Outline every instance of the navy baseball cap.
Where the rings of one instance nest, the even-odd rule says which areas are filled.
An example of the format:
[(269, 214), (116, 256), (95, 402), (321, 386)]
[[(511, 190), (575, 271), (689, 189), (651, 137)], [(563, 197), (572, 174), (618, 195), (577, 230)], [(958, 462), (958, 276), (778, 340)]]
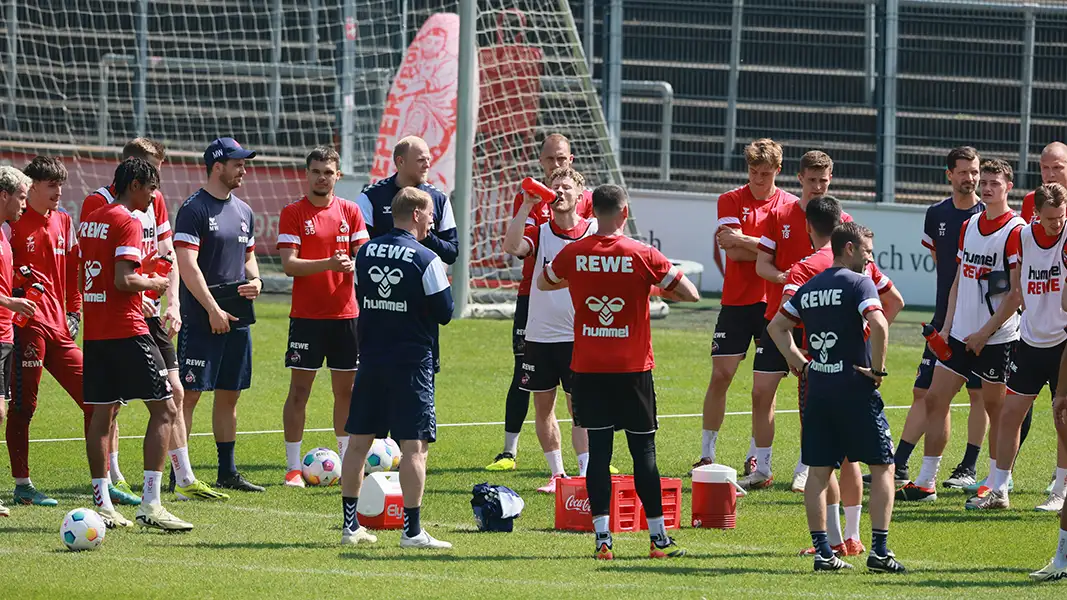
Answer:
[(233, 138), (226, 137), (224, 138), (218, 138), (211, 142), (204, 154), (205, 165), (210, 167), (215, 163), (221, 160), (232, 159), (248, 159), (256, 157), (256, 152), (244, 148)]

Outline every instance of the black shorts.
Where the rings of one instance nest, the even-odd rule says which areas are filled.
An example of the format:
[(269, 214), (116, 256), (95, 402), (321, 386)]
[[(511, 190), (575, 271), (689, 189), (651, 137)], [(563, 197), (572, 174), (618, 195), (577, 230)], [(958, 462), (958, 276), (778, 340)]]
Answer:
[[(930, 348), (926, 345), (919, 365), (913, 387), (917, 389), (928, 390), (931, 384), (935, 365), (937, 361), (937, 357)], [(976, 390), (981, 389), (981, 379), (972, 373), (967, 379), (966, 386), (968, 390)]]
[(574, 424), (592, 430), (605, 429), (624, 430), (631, 433), (652, 433), (658, 429), (654, 383), (651, 371), (627, 373), (575, 373), (573, 398)]
[(995, 344), (987, 344), (978, 356), (967, 351), (965, 343), (950, 336), (947, 342), (953, 354), (947, 362), (938, 360), (937, 364), (942, 366), (962, 377), (967, 378), (973, 375), (986, 382), (1004, 384), (1007, 380), (1007, 369), (1014, 342)]
[(318, 370), (325, 361), (329, 369), (337, 371), (355, 371), (359, 365), (357, 318), (343, 319), (316, 319), (290, 318), (287, 350), (285, 357), (285, 367), (302, 370)]
[(178, 366), (177, 353), (174, 345), (163, 326), (162, 321), (159, 317), (152, 317), (146, 319), (151, 335), (159, 350), (165, 367), (168, 371), (178, 371)]
[(766, 305), (765, 301), (755, 304), (740, 306), (722, 306), (719, 312), (714, 333), (711, 352), (711, 356), (745, 356), (751, 341), (755, 340), (758, 344), (761, 335), (766, 328), (767, 322), (764, 316)]
[(544, 343), (527, 341), (522, 363), (523, 374), (520, 380), (519, 390), (530, 392), (537, 392), (554, 391), (558, 385), (567, 393), (571, 393), (573, 374), (570, 368), (574, 343), (570, 342)]
[(167, 376), (167, 371), (158, 347), (151, 335), (146, 334), (127, 338), (84, 341), (84, 366), (83, 391), (85, 404), (100, 405), (123, 403), (136, 399), (151, 401), (171, 399), (172, 391)]
[[(775, 374), (789, 374), (788, 362), (778, 349), (765, 327), (763, 332), (759, 338), (753, 363), (753, 372)], [(803, 329), (795, 327), (792, 331), (794, 342), (799, 349), (804, 347)]]
[(1054, 397), (1058, 382), (1059, 366), (1065, 349), (1067, 345), (1067, 341), (1052, 347), (1042, 348), (1031, 346), (1020, 339), (1015, 345), (1009, 364), (1007, 386), (1008, 391), (1013, 394), (1025, 396), (1035, 396), (1039, 394), (1044, 386), (1048, 384), (1051, 392)]
[(513, 354), (517, 356), (522, 356), (525, 351), (525, 330), (528, 318), (529, 304), (529, 295), (525, 296), (517, 296), (516, 305), (513, 321), (513, 327), (512, 340)]
[(6, 399), (10, 399), (10, 389), (12, 366), (13, 349), (14, 347), (12, 343), (0, 343), (0, 396)]
[(883, 410), (883, 401), (873, 382), (862, 375), (857, 374), (848, 378), (850, 383), (825, 390), (821, 393), (812, 390), (809, 380), (807, 397), (804, 408), (801, 447), (802, 462), (811, 467), (827, 467), (838, 468), (845, 459), (870, 465), (886, 465), (894, 462), (891, 432)]
[(345, 427), (347, 433), (355, 435), (373, 435), (377, 438), (391, 437), (396, 440), (422, 440), (433, 442), (436, 438), (436, 419), (434, 401), (434, 374), (432, 361), (428, 360), (421, 364), (366, 365), (357, 372), (352, 392), (349, 414)]

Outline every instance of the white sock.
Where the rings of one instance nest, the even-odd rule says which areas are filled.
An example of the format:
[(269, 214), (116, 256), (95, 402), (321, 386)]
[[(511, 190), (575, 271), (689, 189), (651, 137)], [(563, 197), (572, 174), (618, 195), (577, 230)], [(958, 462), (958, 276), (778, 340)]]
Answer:
[(856, 505), (854, 506), (848, 506), (844, 507), (845, 517), (845, 532), (844, 536), (846, 540), (851, 539), (860, 540), (860, 518), (862, 505)]
[(504, 452), (509, 453), (514, 457), (517, 457), (517, 448), (520, 433), (505, 432)]
[(1008, 490), (1008, 481), (1010, 477), (1010, 471), (998, 468), (995, 468), (993, 472), (996, 479), (996, 487), (989, 486), (994, 490), (1005, 494)]
[(126, 481), (119, 467), (119, 455), (118, 450), (109, 454), (110, 477), (113, 482)]
[(914, 482), (917, 486), (929, 489), (933, 487), (937, 474), (942, 456), (924, 456), (920, 473)]
[(647, 518), (650, 536), (653, 542), (661, 541), (666, 542), (668, 536), (667, 535), (663, 516), (656, 518)]
[(1054, 478), (1053, 493), (1056, 493), (1060, 495), (1064, 495), (1065, 487), (1067, 487), (1067, 469), (1057, 467)]
[(794, 471), (794, 475), (798, 475), (802, 473), (806, 473), (808, 471), (809, 467), (803, 463), (799, 458)]
[(589, 458), (589, 453), (585, 452), (577, 455), (578, 460), (579, 476), (586, 477)]
[(113, 483), (110, 476), (110, 471), (106, 473), (104, 478), (108, 484), (112, 484)]
[(154, 471), (144, 471), (144, 486), (142, 494), (142, 503), (147, 504), (160, 504), (160, 485), (162, 477), (162, 472)]
[(593, 524), (595, 533), (599, 536), (610, 536), (609, 525), (609, 515), (601, 515), (593, 518)]
[(16, 485), (32, 485), (31, 479), (29, 477), (23, 478), (16, 477), (15, 480)]
[(989, 462), (989, 469), (987, 477), (993, 474), (997, 468), (997, 462), (995, 458), (990, 457)]
[(342, 461), (346, 453), (349, 441), (349, 436), (345, 435), (343, 436), (336, 436), (338, 451), (338, 456), (342, 458)]
[(1067, 566), (1067, 530), (1060, 529), (1059, 536), (1059, 541), (1057, 550), (1053, 560), (1055, 568), (1059, 569)]
[(840, 504), (833, 504), (826, 507), (826, 530), (829, 543), (832, 546), (839, 546), (843, 543), (840, 519)]
[(745, 458), (756, 455), (756, 444), (753, 436), (750, 439), (750, 444), (748, 453)]
[(98, 508), (110, 510), (114, 509), (108, 489), (108, 483), (106, 478), (93, 478), (92, 482), (94, 502)]
[(187, 447), (182, 447), (169, 452), (170, 457), (175, 476), (176, 485), (180, 487), (185, 487), (196, 481), (189, 457)]
[(755, 454), (757, 461), (757, 471), (765, 475), (769, 475), (772, 473), (771, 468), (771, 457), (772, 449), (771, 447), (761, 448), (757, 447), (755, 450)]
[(714, 430), (703, 429), (701, 457), (710, 459), (714, 462), (716, 454), (716, 446), (718, 431)]
[(301, 441), (295, 442), (285, 442), (285, 447), (287, 467), (287, 471), (300, 470), (302, 462), (301, 447)]
[(550, 468), (552, 476), (561, 475), (565, 473), (562, 457), (561, 450), (555, 450), (557, 451), (545, 452), (544, 454)]

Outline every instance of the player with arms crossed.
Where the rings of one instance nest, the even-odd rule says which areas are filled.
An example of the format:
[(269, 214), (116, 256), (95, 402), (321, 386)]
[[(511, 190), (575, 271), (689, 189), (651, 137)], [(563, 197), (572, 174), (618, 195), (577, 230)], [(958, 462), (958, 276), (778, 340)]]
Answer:
[(14, 273), (27, 266), (32, 274), (24, 285), (40, 284), (45, 290), (32, 319), (22, 327), (16, 326), (11, 399), (6, 431), (6, 436), (12, 471), (16, 484), (14, 495), (15, 504), (55, 506), (58, 502), (37, 490), (30, 479), (29, 462), (29, 426), (36, 409), (42, 372), (45, 368), (82, 409), (84, 429), (87, 433), (93, 409), (83, 404), (83, 354), (74, 340), (79, 319), (70, 315), (81, 315), (81, 296), (78, 285), (77, 238), (71, 216), (58, 207), (68, 171), (60, 160), (53, 157), (37, 156), (22, 170), (32, 181), (27, 198), (27, 208), (20, 219), (11, 225), (11, 239)]
[(399, 470), (404, 506), (404, 528), (400, 541), (400, 547), (451, 549), (451, 543), (437, 540), (421, 527), (420, 514), (425, 481), (428, 447), (436, 438), (436, 418), (434, 400), (434, 349), (438, 335), (438, 327), (451, 321), (454, 303), (442, 259), (422, 243), (432, 227), (434, 204), (428, 192), (408, 187), (398, 192), (391, 205), (393, 229), (361, 247), (356, 258), (357, 293), (362, 311), (358, 324), (362, 356), (352, 393), (347, 431), (351, 436), (348, 450), (342, 461), (343, 546), (378, 540), (357, 522), (358, 495), (364, 479), (364, 464), (374, 439), (390, 436), (397, 440), (403, 452)]
[(609, 528), (611, 491), (610, 467), (615, 430), (624, 430), (634, 465), (634, 485), (647, 515), (651, 558), (681, 557), (686, 551), (667, 535), (664, 523), (659, 472), (656, 462), (655, 433), (658, 427), (653, 374), (654, 363), (649, 316), (649, 298), (653, 285), (662, 289), (664, 298), (695, 303), (700, 297), (694, 285), (659, 250), (623, 236), (628, 213), (628, 198), (624, 189), (615, 185), (602, 185), (593, 192), (593, 209), (604, 234), (593, 234), (564, 247), (538, 276), (537, 287), (545, 291), (567, 289), (574, 308), (574, 414), (576, 423), (588, 431), (590, 456), (587, 485), (596, 541), (595, 559), (614, 559)]
[[(868, 571), (901, 573), (905, 570), (886, 546), (893, 504), (892, 443), (878, 388), (884, 377), (889, 325), (884, 315), (874, 282), (863, 273), (867, 264), (873, 260), (873, 232), (855, 223), (845, 223), (834, 229), (831, 237), (834, 265), (801, 286), (773, 320), (767, 330), (795, 373), (806, 378), (807, 395), (801, 445), (803, 462), (810, 467), (805, 493), (805, 507), (815, 553), (814, 566), (815, 571), (849, 569), (853, 567), (833, 554), (826, 532), (826, 488), (834, 470), (846, 460), (867, 463), (872, 473), (871, 506), (872, 548), (867, 560)], [(810, 361), (796, 347), (791, 331), (797, 323), (802, 324), (809, 343)]]
[[(12, 297), (13, 266), (10, 239), (10, 224), (18, 221), (25, 209), (27, 194), (33, 181), (16, 168), (11, 166), (0, 166), (0, 424), (2, 424), (6, 413), (14, 345), (14, 333), (12, 320), (16, 313), (31, 318), (36, 310), (36, 304), (30, 299)], [(0, 517), (9, 517), (9, 510), (0, 501)]]
[(97, 509), (109, 528), (131, 525), (114, 507), (107, 492), (108, 440), (119, 405), (135, 399), (144, 400), (150, 414), (144, 441), (144, 484), (142, 502), (135, 517), (140, 526), (168, 531), (190, 531), (193, 526), (169, 513), (161, 504), (160, 495), (167, 443), (178, 415), (167, 379), (165, 364), (144, 317), (141, 293), (147, 291), (162, 293), (169, 287), (169, 280), (154, 273), (146, 277), (139, 272), (142, 264), (142, 222), (132, 211), (145, 212), (152, 204), (159, 182), (158, 171), (143, 159), (129, 158), (120, 164), (114, 177), (116, 201), (95, 211), (80, 223), (81, 258), (85, 268), (85, 327), (83, 333), (86, 355), (85, 401), (94, 408), (86, 447)]
[(1008, 193), (1012, 187), (1012, 169), (1005, 161), (996, 159), (983, 162), (980, 168), (982, 197), (987, 209), (966, 221), (961, 229), (957, 256), (958, 268), (949, 296), (944, 328), (940, 334), (948, 344), (952, 354), (946, 362), (938, 359), (926, 397), (926, 429), (923, 464), (918, 478), (897, 491), (897, 500), (936, 501), (934, 485), (942, 454), (947, 443), (947, 421), (951, 400), (973, 373), (981, 379), (983, 405), (989, 419), (990, 474), (995, 472), (1001, 408), (1004, 401), (1008, 362), (1013, 346), (1018, 337), (1019, 318), (1016, 311), (1021, 305), (1021, 297), (1011, 289), (1010, 271), (1018, 266), (1019, 256), (1018, 237), (1009, 234), (1025, 223), (1008, 207)]
[[(1067, 347), (1067, 314), (1062, 307), (1064, 276), (1064, 224), (1067, 189), (1056, 183), (1043, 185), (1035, 190), (1035, 207), (1038, 221), (1013, 229), (1011, 245), (1020, 251), (1019, 267), (1011, 270), (1012, 294), (1022, 299), (1023, 312), (1019, 327), (1020, 341), (1015, 344), (1008, 371), (1007, 392), (1000, 418), (999, 434), (996, 446), (996, 468), (991, 470), (986, 485), (981, 486), (965, 506), (970, 509), (1009, 509), (1008, 488), (1010, 474), (1016, 458), (1024, 419), (1030, 412), (1036, 397), (1047, 382), (1054, 397), (1059, 389), (1058, 375), (1060, 359)], [(1054, 512), (1062, 509), (1064, 501), (1064, 481), (1067, 471), (1059, 464), (1054, 482), (1055, 488), (1045, 502), (1037, 507), (1037, 511)]]
[[(724, 418), (728, 390), (752, 340), (758, 341), (766, 325), (766, 282), (757, 275), (755, 263), (764, 222), (773, 208), (782, 203), (798, 201), (796, 197), (776, 187), (775, 180), (782, 167), (782, 147), (771, 139), (758, 139), (745, 148), (749, 184), (720, 195), (717, 205), (718, 217), (717, 239), (727, 256), (721, 307), (713, 336), (712, 353), (712, 372), (703, 407), (702, 459), (693, 466), (714, 463), (717, 437)], [(742, 481), (750, 488), (765, 488), (772, 484), (770, 443), (774, 433), (769, 433), (764, 446), (758, 446), (754, 437), (750, 441), (750, 448), (745, 462)], [(757, 426), (755, 412), (753, 418), (753, 433), (763, 435), (764, 423)]]
[(279, 224), (278, 248), (285, 273), (294, 278), (288, 344), (284, 362), (291, 372), (290, 388), (283, 410), (283, 419), (287, 472), (284, 485), (303, 488), (301, 443), (305, 425), (307, 405), (315, 378), (324, 360), (330, 370), (334, 400), (333, 421), (339, 456), (344, 456), (348, 441), (344, 428), (348, 415), (352, 389), (359, 361), (357, 322), (359, 311), (354, 288), (354, 254), (369, 237), (359, 208), (355, 203), (334, 195), (334, 187), (341, 176), (338, 153), (331, 148), (319, 147), (312, 150), (306, 158), (307, 190), (305, 197), (282, 208)]
[[(952, 189), (952, 195), (928, 208), (925, 215), (922, 245), (930, 251), (936, 270), (936, 295), (935, 308), (930, 324), (936, 330), (943, 331), (950, 293), (958, 268), (957, 257), (960, 231), (967, 220), (985, 210), (985, 205), (980, 201), (977, 191), (979, 179), (979, 155), (973, 147), (961, 146), (949, 151), (946, 160), (946, 177)], [(899, 442), (895, 450), (895, 483), (905, 489), (897, 495), (897, 501), (920, 500), (928, 497), (927, 492), (910, 483), (908, 463), (912, 452), (925, 431), (926, 421), (926, 408), (925, 397), (931, 383), (937, 358), (933, 351), (926, 344), (917, 372), (913, 388), (913, 402), (908, 412)], [(943, 484), (946, 488), (964, 488), (976, 482), (976, 464), (988, 423), (982, 402), (981, 379), (972, 374), (967, 377), (966, 388), (969, 396), (970, 408), (968, 417), (967, 444), (963, 459)], [(950, 418), (945, 421), (946, 428), (951, 426)], [(950, 430), (946, 429), (944, 435), (947, 440)]]
[(218, 138), (211, 143), (203, 155), (209, 181), (185, 201), (177, 214), (174, 241), (181, 281), (180, 292), (183, 326), (179, 334), (178, 350), (180, 374), (186, 390), (183, 409), (186, 428), (191, 429), (195, 409), (203, 392), (214, 391), (212, 426), (218, 454), (217, 487), (260, 493), (263, 488), (248, 481), (236, 470), (235, 445), (237, 427), (237, 405), (242, 390), (250, 388), (252, 365), (252, 340), (249, 326), (230, 327), (238, 319), (221, 308), (209, 289), (213, 285), (240, 283), (236, 292), (243, 298), (254, 301), (263, 289), (254, 250), (254, 218), (250, 207), (232, 193), (243, 181), (246, 160), (254, 158), (257, 153), (243, 148), (232, 138)]
[[(537, 288), (531, 290), (528, 319), (525, 332), (525, 350), (522, 366), (524, 371), (519, 388), (534, 394), (536, 431), (551, 472), (549, 484), (537, 489), (543, 493), (554, 493), (557, 479), (566, 476), (562, 460), (559, 424), (555, 415), (557, 386), (561, 387), (566, 395), (568, 410), (573, 414), (571, 390), (575, 310), (566, 291), (548, 291)], [(523, 205), (508, 225), (503, 245), (506, 252), (519, 258), (533, 257), (533, 277), (537, 278), (563, 247), (597, 232), (597, 220), (578, 217), (577, 204), (584, 188), (584, 176), (567, 166), (552, 172), (549, 185), (557, 192), (557, 199), (551, 206), (552, 220), (540, 225), (526, 225), (526, 216), (539, 201), (536, 196), (526, 194)], [(580, 477), (585, 475), (588, 462), (588, 440), (585, 430), (574, 424), (571, 430), (571, 441), (578, 458)]]
[[(505, 436), (503, 451), (485, 468), (489, 471), (506, 471), (515, 469), (519, 436), (529, 408), (530, 393), (521, 389), (523, 371), (522, 367), (525, 350), (525, 329), (527, 321), (535, 257), (529, 254), (523, 261), (522, 276), (518, 289), (513, 323), (512, 344), (514, 359), (513, 375), (506, 399), (504, 432)], [(546, 137), (542, 145), (539, 161), (543, 171), (542, 182), (548, 185), (552, 173), (557, 169), (571, 166), (574, 160), (568, 139), (561, 134), (553, 133)], [(552, 211), (550, 203), (542, 201), (530, 208), (525, 206), (525, 194), (520, 190), (514, 201), (513, 216), (525, 208), (529, 210), (525, 223), (528, 226), (539, 226), (551, 220)], [(578, 206), (577, 212), (580, 217), (587, 218), (592, 217), (591, 190), (583, 190)]]
[[(163, 359), (179, 418), (174, 420), (172, 433), (168, 437), (168, 452), (170, 460), (170, 486), (177, 494), (179, 499), (228, 500), (228, 495), (216, 491), (196, 477), (189, 457), (186, 426), (182, 415), (184, 392), (178, 372), (177, 352), (171, 339), (181, 328), (180, 303), (178, 296), (179, 268), (173, 264), (166, 277), (170, 283), (166, 291), (167, 307), (163, 312), (159, 296), (154, 300), (142, 294), (142, 303), (146, 322)], [(166, 257), (173, 263), (173, 240), (166, 204), (160, 190), (156, 189), (148, 209), (144, 211), (134, 209), (132, 213), (142, 223), (142, 252), (145, 272), (154, 272), (161, 257)], [(109, 450), (108, 489), (113, 502), (130, 505), (140, 505), (140, 498), (134, 495), (119, 469), (118, 426), (117, 417), (110, 435)], [(144, 160), (159, 172), (165, 158), (165, 147), (155, 140), (141, 137), (127, 142), (122, 151), (122, 159), (137, 158)], [(109, 185), (98, 189), (83, 200), (80, 220), (85, 221), (93, 212), (116, 201), (117, 194), (114, 181)], [(86, 272), (83, 277), (83, 284), (90, 273)]]
[[(1045, 147), (1041, 153), (1039, 162), (1042, 184), (1056, 183), (1067, 188), (1067, 144), (1060, 142), (1052, 142)], [(1035, 222), (1038, 217), (1035, 199), (1035, 191), (1031, 191), (1024, 196), (1020, 216), (1028, 223)]]

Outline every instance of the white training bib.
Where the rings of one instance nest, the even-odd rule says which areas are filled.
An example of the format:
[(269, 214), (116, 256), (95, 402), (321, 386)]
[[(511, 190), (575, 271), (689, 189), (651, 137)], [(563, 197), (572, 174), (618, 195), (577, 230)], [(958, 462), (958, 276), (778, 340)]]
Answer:
[(532, 278), (534, 283), (531, 288), (528, 316), (525, 332), (526, 341), (542, 343), (574, 342), (574, 309), (568, 289), (545, 291), (538, 289), (536, 283), (544, 269), (566, 245), (597, 233), (597, 219), (585, 219), (589, 224), (582, 236), (574, 238), (564, 237), (552, 230), (551, 222), (542, 224), (538, 229), (537, 249)]
[(1061, 298), (1065, 282), (1063, 256), (1064, 242), (1067, 237), (1062, 231), (1050, 248), (1044, 248), (1038, 242), (1034, 234), (1034, 228), (1042, 225), (1036, 224), (1024, 226), (1020, 233), (1022, 257), (1020, 271), (1024, 311), (1021, 318), (1020, 331), (1022, 340), (1030, 346), (1040, 348), (1055, 347), (1067, 339), (1067, 313), (1062, 309)]
[[(129, 211), (142, 224), (142, 257), (146, 259), (156, 255), (158, 248), (158, 237), (161, 232), (157, 230), (155, 207), (155, 197), (149, 204), (146, 211), (136, 210)], [(104, 186), (96, 190), (109, 204), (116, 202), (116, 198), (111, 193), (108, 188)], [(161, 299), (157, 298), (154, 302), (155, 306), (154, 316), (158, 317), (161, 313)]]
[[(981, 329), (991, 317), (990, 305), (995, 312), (1007, 294), (992, 295), (988, 304), (986, 298), (990, 284), (981, 277), (992, 271), (1005, 271), (1008, 259), (1005, 255), (1007, 241), (1011, 230), (1026, 223), (1019, 217), (1014, 215), (1005, 225), (987, 235), (981, 233), (978, 225), (984, 214), (980, 213), (967, 220), (962, 249), (958, 254), (960, 271), (955, 308), (950, 336), (960, 341)], [(1019, 338), (1019, 315), (1013, 312), (1002, 326), (987, 340), (987, 344), (1000, 344), (1014, 341)]]

